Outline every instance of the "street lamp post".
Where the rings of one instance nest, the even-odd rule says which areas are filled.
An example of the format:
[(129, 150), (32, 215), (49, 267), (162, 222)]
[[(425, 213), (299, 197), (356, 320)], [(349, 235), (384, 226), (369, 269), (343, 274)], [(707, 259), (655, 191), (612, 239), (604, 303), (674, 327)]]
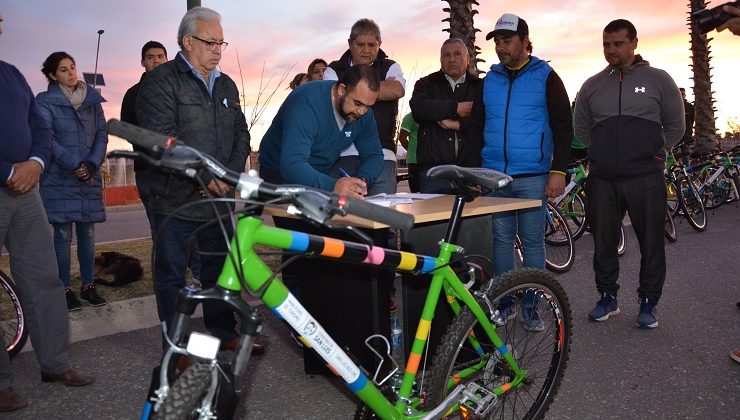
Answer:
[(93, 88), (95, 88), (97, 83), (97, 73), (99, 51), (100, 41), (101, 36), (104, 32), (105, 31), (101, 29), (97, 31), (98, 35), (98, 40), (96, 54), (95, 67), (93, 83)]

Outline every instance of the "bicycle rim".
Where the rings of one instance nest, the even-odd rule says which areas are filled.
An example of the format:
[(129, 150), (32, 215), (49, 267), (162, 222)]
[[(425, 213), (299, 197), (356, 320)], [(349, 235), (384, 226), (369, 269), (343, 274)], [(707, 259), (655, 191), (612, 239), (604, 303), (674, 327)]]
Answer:
[[(562, 288), (550, 274), (542, 270), (522, 269), (509, 272), (495, 279), (496, 285), (488, 295), (495, 309), (505, 297), (510, 299), (518, 309), (519, 315), (497, 328), (497, 332), (521, 368), (529, 373), (520, 387), (515, 387), (501, 395), (485, 415), (486, 418), (527, 419), (540, 417), (546, 412), (554, 398), (568, 362), (572, 321), (569, 303)], [(432, 362), (429, 379), (427, 407), (434, 407), (458, 384), (468, 385), (474, 383), (488, 390), (504, 385), (514, 378), (512, 371), (485, 333), (472, 313), (466, 308), (449, 326)], [(543, 331), (536, 332), (523, 329), (521, 305), (526, 295), (530, 295), (527, 299), (535, 305), (544, 325)], [(481, 351), (477, 353), (469, 339), (471, 332), (477, 338)]]
[(0, 293), (0, 332), (5, 343), (10, 358), (14, 357), (21, 351), (27, 340), (28, 332), (26, 328), (24, 315), (19, 297), (15, 289), (14, 283), (4, 272), (0, 271), (0, 285), (2, 285), (2, 293)]
[(624, 225), (620, 225), (619, 238), (617, 250), (618, 256), (623, 256), (626, 252), (626, 237), (624, 227)]

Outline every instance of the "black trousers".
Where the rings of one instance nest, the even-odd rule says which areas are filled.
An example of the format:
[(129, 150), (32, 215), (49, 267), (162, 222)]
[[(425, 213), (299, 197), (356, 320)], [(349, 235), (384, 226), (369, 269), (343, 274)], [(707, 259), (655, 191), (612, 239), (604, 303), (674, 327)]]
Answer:
[(586, 185), (587, 201), (586, 212), (594, 242), (594, 252), (593, 263), (596, 285), (599, 293), (606, 292), (616, 296), (619, 286), (617, 282), (619, 275), (619, 259), (617, 253), (620, 223), (626, 213), (628, 213), (638, 241), (641, 255), (638, 296), (656, 301), (660, 298), (666, 274), (666, 262), (664, 244), (664, 224), (666, 200), (666, 188), (663, 173), (657, 172), (634, 177), (610, 180), (589, 176)]

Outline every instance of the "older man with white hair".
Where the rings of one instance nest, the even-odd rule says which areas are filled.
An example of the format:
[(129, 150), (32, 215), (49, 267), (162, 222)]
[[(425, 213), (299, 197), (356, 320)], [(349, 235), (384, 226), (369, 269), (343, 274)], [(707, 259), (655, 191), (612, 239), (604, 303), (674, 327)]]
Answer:
[[(239, 92), (233, 80), (217, 69), (223, 51), (228, 44), (224, 39), (220, 14), (208, 8), (194, 7), (185, 14), (178, 30), (178, 43), (181, 49), (174, 59), (153, 69), (142, 82), (136, 104), (136, 115), (141, 126), (166, 135), (178, 137), (191, 146), (212, 156), (232, 170), (242, 172), (250, 151), (247, 124), (240, 106)], [(196, 237), (201, 256), (200, 280), (204, 288), (213, 287), (223, 266), (227, 244), (218, 224), (204, 226), (208, 221), (232, 211), (232, 207), (223, 203), (216, 204), (217, 212), (211, 204), (196, 205), (176, 210), (185, 204), (201, 201), (207, 196), (234, 196), (228, 185), (216, 179), (207, 180), (207, 188), (203, 189), (194, 181), (152, 171), (151, 203), (155, 228), (159, 232), (155, 242), (155, 287), (158, 300), (160, 318), (170, 326), (174, 316), (177, 292), (185, 285), (185, 274), (188, 263), (188, 242), (191, 235)], [(216, 303), (204, 302), (204, 322), (208, 330), (222, 341), (224, 346), (233, 349), (236, 343), (235, 318), (228, 309)], [(255, 347), (254, 352), (262, 352), (261, 347)], [(172, 218), (164, 223), (170, 213)]]

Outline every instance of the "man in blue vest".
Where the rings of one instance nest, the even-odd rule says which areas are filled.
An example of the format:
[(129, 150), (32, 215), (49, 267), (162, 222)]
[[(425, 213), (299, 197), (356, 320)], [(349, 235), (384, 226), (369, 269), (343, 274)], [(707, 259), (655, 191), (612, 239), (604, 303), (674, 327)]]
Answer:
[[(514, 181), (508, 186), (491, 194), (497, 197), (524, 198), (542, 200), (542, 205), (535, 208), (497, 213), (493, 215), (493, 258), (495, 275), (499, 275), (514, 268), (514, 239), (517, 232), (521, 240), (524, 267), (545, 269), (544, 225), (547, 197), (557, 197), (564, 192), (566, 170), (570, 155), (570, 144), (573, 134), (569, 99), (562, 81), (553, 69), (544, 61), (531, 55), (532, 49), (527, 22), (515, 15), (506, 13), (497, 21), (494, 30), (487, 35), (486, 40), (493, 38), (500, 63), (493, 65), (484, 80), (483, 100), (485, 109), (484, 145), (481, 154), (482, 166), (503, 172), (513, 177)], [(537, 299), (525, 294), (521, 307), (524, 328), (531, 331), (540, 331), (545, 327), (537, 309)], [(505, 322), (516, 317), (514, 302), (505, 300), (499, 306), (499, 322)]]

